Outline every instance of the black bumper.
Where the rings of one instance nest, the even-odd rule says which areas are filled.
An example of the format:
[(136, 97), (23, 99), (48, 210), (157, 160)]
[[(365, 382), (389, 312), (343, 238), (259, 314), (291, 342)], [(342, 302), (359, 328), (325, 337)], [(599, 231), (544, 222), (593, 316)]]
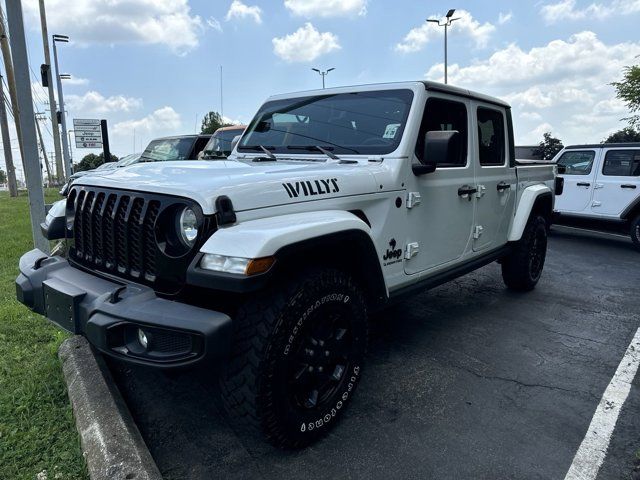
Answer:
[[(64, 258), (56, 256), (49, 257), (40, 250), (34, 249), (20, 258), (20, 274), (16, 280), (17, 297), (19, 301), (71, 333), (84, 335), (92, 345), (102, 352), (129, 362), (160, 367), (181, 367), (203, 362), (224, 362), (228, 356), (231, 339), (231, 319), (225, 314), (157, 297), (151, 288), (135, 284), (109, 281), (72, 267)], [(139, 329), (146, 335), (147, 347), (143, 347), (139, 339)]]

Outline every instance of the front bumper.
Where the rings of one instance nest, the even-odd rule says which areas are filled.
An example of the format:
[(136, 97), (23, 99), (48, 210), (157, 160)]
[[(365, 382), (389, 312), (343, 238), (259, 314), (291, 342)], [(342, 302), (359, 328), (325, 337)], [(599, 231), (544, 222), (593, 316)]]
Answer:
[[(37, 248), (22, 256), (19, 263), (20, 273), (16, 280), (17, 297), (19, 301), (71, 333), (84, 335), (92, 345), (102, 352), (129, 362), (160, 367), (180, 367), (205, 362), (223, 362), (228, 355), (231, 338), (231, 319), (226, 314), (158, 297), (151, 288), (126, 282), (118, 283), (87, 273), (72, 266), (64, 258), (57, 256), (48, 256)], [(147, 342), (146, 349), (142, 346), (138, 334), (140, 329), (144, 332)]]

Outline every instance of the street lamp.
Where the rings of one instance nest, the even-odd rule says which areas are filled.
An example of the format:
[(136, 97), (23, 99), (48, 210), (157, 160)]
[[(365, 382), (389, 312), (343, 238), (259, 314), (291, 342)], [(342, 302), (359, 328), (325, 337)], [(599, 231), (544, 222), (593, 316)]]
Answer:
[(427, 19), (427, 22), (431, 22), (435, 23), (439, 26), (443, 26), (445, 30), (444, 31), (444, 83), (446, 84), (448, 83), (447, 72), (447, 35), (448, 27), (455, 21), (461, 18), (451, 18), (456, 10), (451, 8), (447, 13), (445, 18), (443, 22), (439, 20), (435, 19)]
[(67, 74), (60, 74), (57, 52), (57, 42), (68, 43), (69, 41), (69, 36), (55, 34), (52, 36), (53, 42), (54, 62), (56, 71), (56, 75), (58, 95), (58, 102), (60, 110), (60, 121), (62, 128), (63, 135), (62, 133), (63, 152), (65, 164), (65, 169), (68, 176), (72, 170), (70, 150), (68, 139), (64, 132), (67, 132), (65, 109), (62, 88), (62, 79), (71, 79), (71, 76)]
[(335, 70), (335, 68), (331, 68), (326, 70), (327, 71), (322, 71), (316, 68), (312, 68), (312, 70), (318, 73), (322, 78), (322, 87), (324, 90), (325, 86), (325, 76), (330, 72), (334, 70)]

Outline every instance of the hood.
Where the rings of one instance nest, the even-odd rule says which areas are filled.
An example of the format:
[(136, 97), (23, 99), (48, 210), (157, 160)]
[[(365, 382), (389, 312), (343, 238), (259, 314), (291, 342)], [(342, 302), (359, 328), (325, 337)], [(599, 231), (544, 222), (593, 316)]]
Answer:
[(142, 163), (108, 172), (99, 176), (86, 176), (76, 180), (75, 185), (85, 185), (171, 195), (189, 198), (198, 202), (206, 215), (215, 212), (215, 199), (223, 194), (230, 198), (236, 211), (343, 196), (374, 192), (378, 189), (372, 169), (376, 167), (365, 162), (356, 164), (340, 164), (336, 162), (296, 161), (279, 160), (267, 163), (232, 161), (187, 161)]

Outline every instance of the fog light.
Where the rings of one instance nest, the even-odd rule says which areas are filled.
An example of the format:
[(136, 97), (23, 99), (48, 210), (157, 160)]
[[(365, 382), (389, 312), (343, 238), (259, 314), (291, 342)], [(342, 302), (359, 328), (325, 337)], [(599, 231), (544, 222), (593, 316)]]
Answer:
[(148, 347), (148, 340), (147, 336), (143, 330), (142, 329), (138, 329), (137, 334), (138, 340), (141, 346), (146, 350)]

